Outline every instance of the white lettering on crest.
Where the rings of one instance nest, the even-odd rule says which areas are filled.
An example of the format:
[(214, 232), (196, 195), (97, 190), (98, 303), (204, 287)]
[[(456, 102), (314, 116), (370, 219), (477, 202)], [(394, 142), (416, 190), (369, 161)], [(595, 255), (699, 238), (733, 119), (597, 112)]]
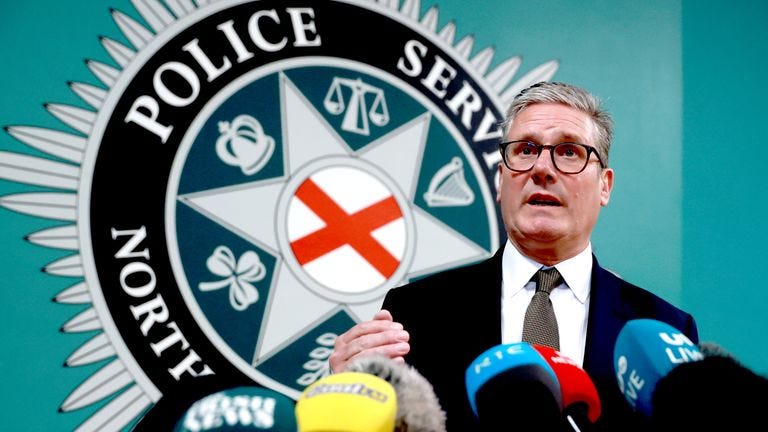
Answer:
[[(161, 143), (166, 143), (173, 130), (173, 125), (160, 122), (161, 102), (173, 108), (183, 108), (193, 103), (201, 93), (202, 84), (193, 67), (180, 60), (165, 62), (153, 74), (152, 89), (155, 95), (143, 94), (136, 98), (124, 119), (124, 123), (133, 123), (158, 137)], [(217, 24), (217, 28), (225, 38), (204, 44), (210, 52), (217, 53), (215, 62), (201, 46), (199, 39), (194, 38), (182, 47), (182, 51), (188, 53), (205, 74), (205, 82), (210, 83), (232, 68), (233, 62), (228, 56), (219, 54), (231, 50), (236, 56), (235, 63), (239, 64), (254, 57), (237, 31), (233, 19)], [(285, 33), (270, 41), (262, 30), (264, 23), (281, 24), (280, 15), (276, 9), (257, 11), (248, 18), (247, 29), (247, 37), (257, 48), (265, 52), (278, 52), (288, 45), (289, 37)], [(315, 15), (313, 8), (293, 8), (289, 7), (284, 10), (289, 18), (294, 47), (319, 47), (322, 43), (322, 37), (318, 34), (314, 19)], [(167, 85), (168, 75), (180, 78), (189, 88), (188, 94), (178, 94)]]
[(154, 270), (147, 261), (150, 257), (150, 252), (146, 247), (140, 249), (147, 236), (146, 228), (142, 226), (136, 229), (122, 230), (111, 228), (111, 239), (123, 241), (113, 257), (119, 260), (131, 260), (123, 265), (119, 273), (119, 284), (123, 291), (132, 298), (138, 299), (143, 302), (128, 307), (142, 334), (149, 342), (150, 346), (157, 357), (172, 362), (168, 357), (177, 358), (184, 354), (182, 361), (174, 361), (167, 370), (176, 381), (180, 381), (185, 373), (193, 377), (215, 374), (208, 365), (204, 364), (198, 354), (192, 349), (175, 321), (170, 320), (171, 314), (161, 294), (156, 293), (157, 281)]
[[(484, 106), (479, 92), (473, 87), (469, 81), (462, 79), (457, 90), (453, 94), (449, 94), (449, 87), (457, 77), (457, 70), (438, 54), (428, 58), (428, 47), (419, 41), (410, 40), (405, 43), (403, 50), (403, 56), (398, 59), (396, 66), (402, 73), (411, 78), (421, 77), (419, 83), (432, 94), (444, 102), (445, 106), (452, 112), (467, 131), (474, 131), (473, 142), (478, 142), (501, 137), (501, 131), (496, 127), (497, 120), (491, 109)], [(487, 161), (489, 168), (496, 168), (498, 161)]]

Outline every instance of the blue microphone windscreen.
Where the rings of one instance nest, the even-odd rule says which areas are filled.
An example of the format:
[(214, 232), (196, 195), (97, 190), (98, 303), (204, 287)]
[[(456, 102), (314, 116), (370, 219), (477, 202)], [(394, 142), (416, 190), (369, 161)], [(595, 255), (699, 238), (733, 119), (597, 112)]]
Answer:
[(487, 350), (476, 358), (466, 371), (466, 386), (471, 408), (476, 416), (481, 420), (488, 420), (490, 416), (501, 415), (508, 417), (514, 413), (511, 409), (519, 408), (523, 414), (530, 409), (552, 412), (558, 417), (562, 407), (561, 392), (555, 373), (543, 357), (529, 343), (521, 342), (510, 344), (502, 344)]
[(650, 319), (635, 319), (627, 322), (618, 335), (614, 351), (614, 368), (619, 388), (629, 403), (639, 412), (649, 417), (651, 413), (651, 398), (657, 382), (678, 364), (701, 360), (703, 356), (695, 344), (679, 330), (661, 321)]

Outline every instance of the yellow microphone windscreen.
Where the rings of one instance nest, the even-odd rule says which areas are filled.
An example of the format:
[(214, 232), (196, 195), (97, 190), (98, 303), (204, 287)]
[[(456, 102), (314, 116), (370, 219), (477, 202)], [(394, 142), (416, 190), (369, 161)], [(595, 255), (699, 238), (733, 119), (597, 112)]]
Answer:
[(299, 432), (393, 432), (397, 407), (396, 394), (394, 388), (386, 381), (374, 375), (358, 372), (343, 372), (324, 377), (306, 388), (296, 404), (295, 411)]

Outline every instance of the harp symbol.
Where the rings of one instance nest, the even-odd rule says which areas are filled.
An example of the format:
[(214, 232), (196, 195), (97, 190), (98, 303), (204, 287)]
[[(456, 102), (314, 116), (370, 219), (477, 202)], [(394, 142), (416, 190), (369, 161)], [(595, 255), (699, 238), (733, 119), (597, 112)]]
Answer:
[[(370, 135), (369, 121), (378, 126), (385, 126), (389, 121), (389, 114), (383, 90), (364, 82), (359, 78), (355, 80), (337, 77), (334, 78), (324, 100), (324, 107), (330, 114), (338, 115), (346, 111), (342, 123), (341, 128), (346, 131), (366, 136)], [(341, 87), (350, 88), (351, 94), (346, 102)], [(365, 95), (373, 95), (374, 99), (369, 110)]]
[(468, 206), (474, 202), (474, 193), (467, 183), (464, 176), (463, 163), (459, 157), (453, 157), (451, 161), (443, 166), (435, 173), (430, 182), (427, 192), (424, 193), (424, 198), (428, 206), (435, 207)]

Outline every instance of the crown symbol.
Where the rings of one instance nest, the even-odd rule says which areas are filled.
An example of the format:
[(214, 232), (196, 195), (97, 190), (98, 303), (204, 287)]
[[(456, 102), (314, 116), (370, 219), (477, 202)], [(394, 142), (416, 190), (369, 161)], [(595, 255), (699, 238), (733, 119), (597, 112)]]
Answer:
[(273, 138), (265, 134), (261, 125), (257, 119), (248, 115), (240, 115), (230, 122), (223, 121), (218, 123), (220, 135), (216, 142), (216, 153), (223, 162), (229, 165), (240, 167), (244, 175), (250, 175), (254, 174), (263, 168), (269, 160), (274, 152), (275, 142)]

